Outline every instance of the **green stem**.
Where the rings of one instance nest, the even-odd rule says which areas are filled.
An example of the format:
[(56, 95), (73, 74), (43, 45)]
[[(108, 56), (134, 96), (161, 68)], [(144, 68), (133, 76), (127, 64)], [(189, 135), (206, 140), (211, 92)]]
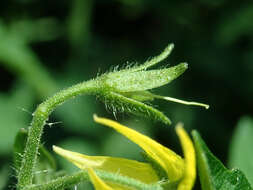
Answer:
[(56, 190), (60, 190), (64, 189), (73, 185), (75, 185), (81, 182), (89, 179), (87, 172), (86, 173), (82, 171), (77, 173), (76, 173), (72, 175), (61, 177), (58, 178), (49, 182), (43, 184), (35, 185), (28, 186), (23, 189), (24, 190), (52, 190), (52, 189)]
[(116, 184), (120, 184), (124, 186), (129, 187), (129, 189), (144, 190), (162, 190), (162, 187), (158, 184), (147, 184), (129, 177), (111, 173), (100, 170), (96, 170), (96, 173), (99, 177), (105, 181), (111, 182)]
[(47, 121), (50, 114), (56, 107), (64, 102), (69, 99), (74, 97), (78, 95), (89, 94), (97, 93), (99, 89), (98, 80), (89, 80), (91, 81), (84, 82), (73, 86), (57, 93), (53, 96), (38, 106), (34, 114), (32, 122), (29, 130), (27, 142), (22, 161), (20, 170), (18, 176), (18, 180), (17, 189), (21, 189), (27, 186), (32, 185), (33, 175), (33, 170), (36, 163), (37, 156), (40, 143), (41, 136), (43, 131), (43, 128)]
[[(56, 179), (46, 183), (45, 184), (33, 185), (25, 187), (23, 190), (52, 190), (52, 189), (56, 190), (60, 190), (77, 184), (81, 182), (89, 180), (89, 177), (87, 171), (83, 170), (85, 171), (78, 172), (72, 175), (68, 176), (60, 177)], [(141, 190), (162, 190), (162, 186), (155, 184), (145, 184), (141, 182), (125, 176), (116, 175), (111, 173), (100, 171), (96, 171), (97, 175), (102, 179), (106, 181), (109, 181), (113, 183), (124, 185), (128, 187), (133, 187), (134, 189)]]

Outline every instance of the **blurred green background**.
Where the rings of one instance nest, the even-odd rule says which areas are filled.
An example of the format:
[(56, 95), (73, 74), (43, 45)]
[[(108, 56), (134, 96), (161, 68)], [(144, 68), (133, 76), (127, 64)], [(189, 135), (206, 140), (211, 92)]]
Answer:
[[(117, 120), (150, 136), (181, 154), (180, 145), (173, 128), (177, 122), (182, 121), (189, 132), (194, 128), (199, 131), (214, 154), (226, 164), (233, 163), (234, 156), (230, 159), (230, 143), (238, 122), (243, 115), (253, 116), (253, 2), (249, 0), (242, 1), (212, 0), (179, 1), (153, 0), (75, 0), (71, 1), (29, 0), (5, 0), (0, 2), (0, 154), (0, 189), (14, 188), (15, 180), (12, 167), (12, 148), (15, 135), (19, 129), (28, 127), (37, 104), (60, 89), (91, 78), (108, 71), (117, 65), (121, 67), (127, 63), (137, 62), (141, 63), (149, 58), (158, 54), (164, 49), (167, 44), (172, 42), (176, 45), (173, 53), (160, 67), (172, 66), (182, 62), (189, 62), (189, 68), (181, 77), (170, 84), (155, 90), (154, 93), (211, 104), (209, 110), (160, 101), (154, 101), (154, 105), (165, 113), (173, 122), (172, 127), (124, 114), (117, 114)], [(106, 110), (104, 105), (93, 97), (86, 96), (73, 99), (60, 107), (50, 116), (49, 124), (45, 129), (42, 142), (50, 151), (53, 144), (69, 149), (91, 155), (107, 155), (142, 160), (139, 148), (111, 130), (94, 123), (91, 116), (95, 113), (104, 117), (114, 118), (110, 111)], [(64, 160), (53, 154), (57, 158), (58, 168), (71, 172), (77, 169), (69, 164)], [(250, 136), (248, 141), (237, 149), (246, 152), (249, 144), (253, 144)], [(82, 184), (79, 188), (90, 188), (90, 184)], [(253, 129), (253, 121), (246, 124)], [(230, 167), (240, 167), (235, 164)]]

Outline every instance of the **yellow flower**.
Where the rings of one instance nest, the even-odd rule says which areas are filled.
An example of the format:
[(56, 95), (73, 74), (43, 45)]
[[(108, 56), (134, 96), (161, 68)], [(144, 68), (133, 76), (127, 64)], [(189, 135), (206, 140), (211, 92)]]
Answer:
[[(180, 124), (175, 128), (181, 142), (185, 159), (182, 158), (174, 152), (148, 137), (139, 133), (136, 131), (111, 120), (104, 118), (100, 118), (94, 115), (94, 120), (99, 123), (112, 128), (126, 137), (141, 147), (149, 157), (161, 167), (166, 173), (169, 182), (178, 182), (177, 190), (191, 190), (194, 184), (196, 173), (195, 153), (192, 141), (188, 135)], [(100, 170), (125, 176), (137, 180), (146, 184), (154, 184), (159, 182), (160, 180), (155, 169), (151, 165), (151, 164), (128, 159), (111, 157), (101, 156), (89, 156), (74, 152), (69, 151), (55, 146), (53, 146), (54, 151), (67, 159), (81, 169), (86, 169), (91, 168), (95, 170)], [(100, 179), (96, 175), (93, 171), (89, 169), (88, 172), (93, 183), (97, 189), (102, 189), (97, 187), (100, 185), (105, 184), (103, 189), (109, 190), (111, 187)]]
[(85, 169), (90, 168), (102, 170), (108, 172), (114, 173), (118, 173), (123, 176), (125, 176), (136, 179), (148, 184), (157, 182), (159, 179), (152, 167), (148, 163), (138, 162), (138, 161), (121, 158), (112, 157), (100, 156), (90, 156), (74, 152), (69, 151), (55, 146), (53, 146), (54, 151), (68, 160), (74, 164), (81, 169)]

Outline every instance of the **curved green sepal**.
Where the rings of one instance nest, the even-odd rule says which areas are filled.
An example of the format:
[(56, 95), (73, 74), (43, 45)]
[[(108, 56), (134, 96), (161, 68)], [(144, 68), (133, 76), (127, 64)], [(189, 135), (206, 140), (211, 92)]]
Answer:
[(105, 104), (107, 108), (111, 109), (114, 113), (118, 111), (119, 112), (127, 112), (135, 115), (144, 117), (158, 121), (160, 121), (168, 125), (172, 124), (171, 123), (170, 119), (161, 112), (154, 108), (150, 106), (136, 100), (129, 98), (126, 97), (120, 94), (110, 91), (109, 91), (104, 94), (100, 95), (99, 97)]
[(131, 71), (137, 71), (144, 70), (148, 69), (148, 68), (153, 66), (167, 58), (171, 53), (174, 48), (174, 44), (172, 42), (171, 44), (167, 44), (169, 45), (164, 49), (162, 53), (146, 61), (144, 64), (130, 68)]
[(126, 97), (142, 102), (149, 101), (153, 101), (155, 97), (154, 96), (151, 92), (147, 91), (134, 91), (136, 92), (131, 92), (119, 93)]
[(188, 67), (187, 63), (182, 63), (173, 67), (162, 69), (150, 70), (148, 71), (144, 70), (135, 72), (127, 71), (127, 70), (123, 72), (115, 72), (105, 75), (105, 85), (106, 85), (111, 88), (118, 92), (127, 92), (142, 91), (159, 87), (169, 83), (173, 80), (175, 79), (183, 73)]

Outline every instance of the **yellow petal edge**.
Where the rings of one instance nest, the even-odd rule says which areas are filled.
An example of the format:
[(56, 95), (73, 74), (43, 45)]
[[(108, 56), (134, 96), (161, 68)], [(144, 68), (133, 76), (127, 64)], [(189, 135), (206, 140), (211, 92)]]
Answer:
[(194, 146), (190, 138), (187, 133), (184, 129), (182, 124), (180, 122), (176, 127), (176, 132), (179, 137), (183, 151), (185, 164), (185, 169), (183, 177), (179, 184), (177, 188), (177, 190), (190, 190), (193, 188), (196, 177), (196, 162), (195, 151)]
[(81, 169), (88, 169), (86, 168), (98, 169), (109, 172), (114, 173), (136, 179), (148, 184), (154, 183), (158, 181), (159, 179), (152, 167), (148, 163), (138, 162), (138, 161), (121, 158), (102, 156), (90, 156), (67, 150), (61, 148), (56, 146), (53, 146), (53, 150), (58, 154), (68, 160)]
[(166, 172), (170, 181), (176, 181), (182, 178), (184, 171), (184, 161), (181, 157), (171, 150), (163, 146), (157, 142), (146, 136), (141, 134), (134, 130), (122, 125), (119, 123), (109, 119), (103, 118), (97, 117), (99, 116), (93, 115), (94, 119), (96, 122), (112, 128), (126, 137), (138, 145), (152, 158), (158, 163), (160, 164), (160, 165)]

